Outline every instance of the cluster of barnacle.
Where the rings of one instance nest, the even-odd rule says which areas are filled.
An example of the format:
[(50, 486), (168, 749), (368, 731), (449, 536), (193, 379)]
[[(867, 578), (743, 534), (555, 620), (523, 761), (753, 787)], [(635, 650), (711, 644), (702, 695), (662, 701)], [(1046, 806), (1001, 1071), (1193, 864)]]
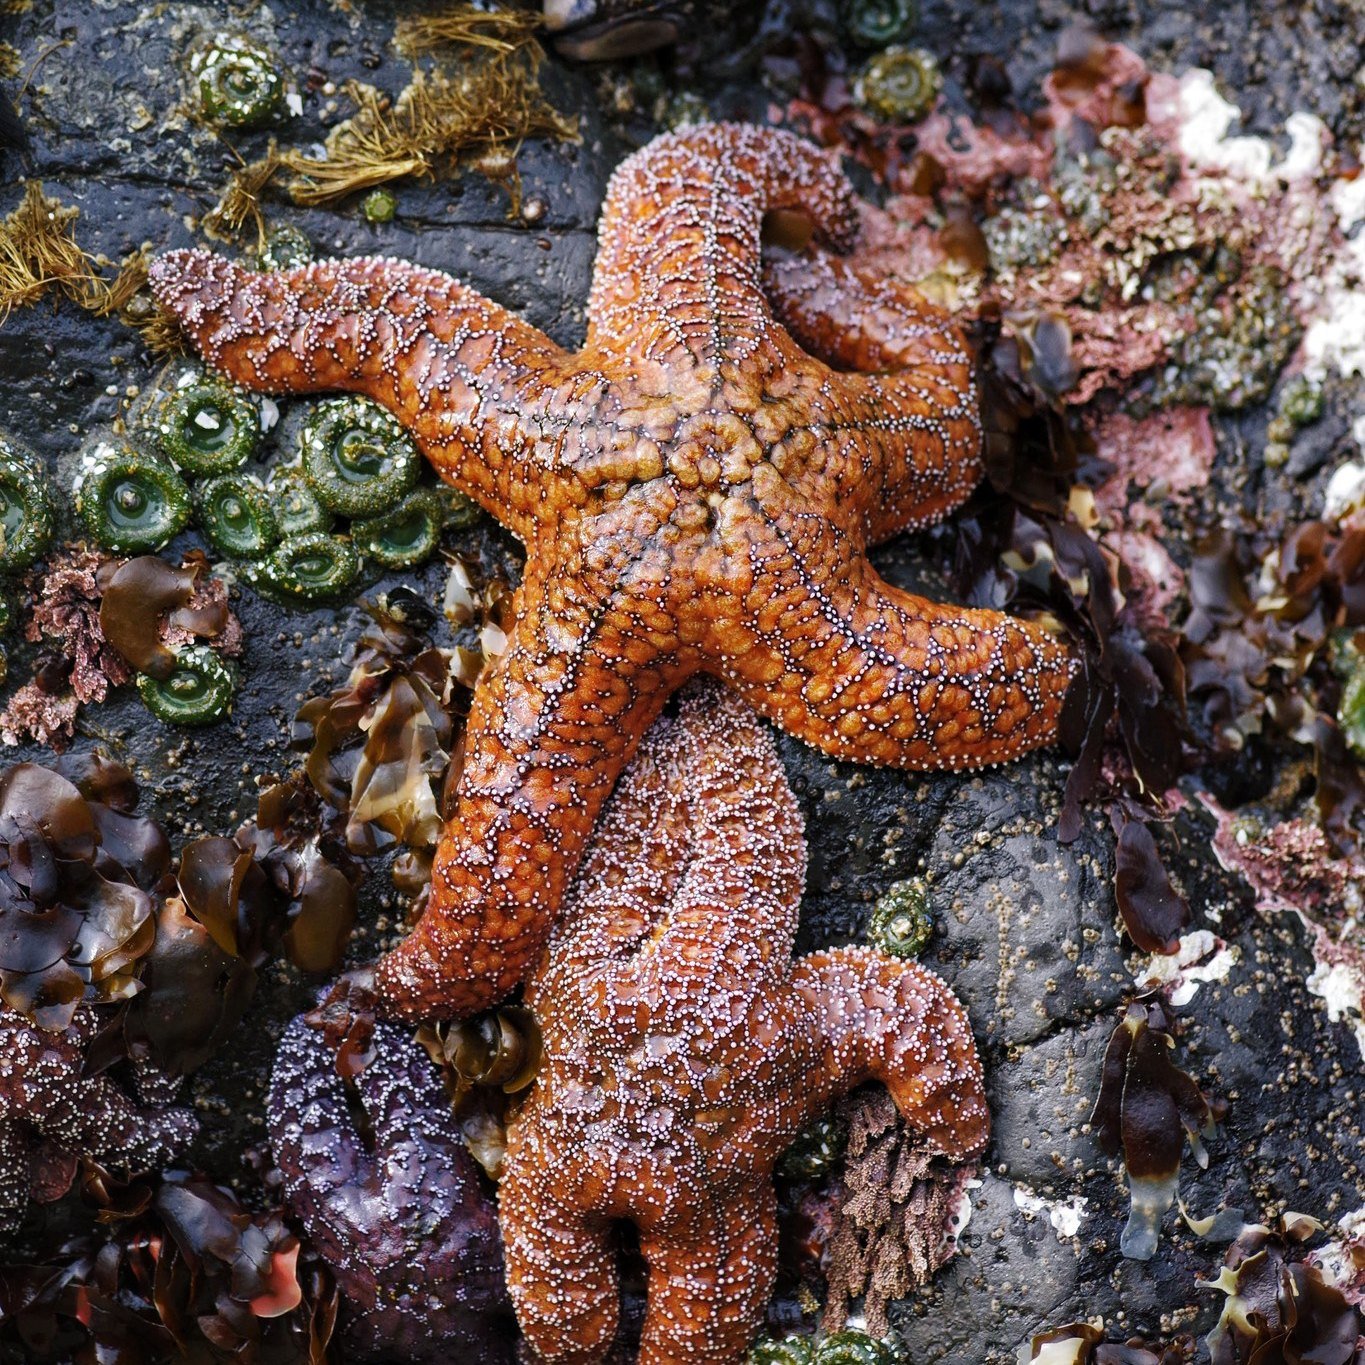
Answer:
[[(470, 502), (419, 484), (422, 462), (412, 439), (381, 406), (358, 396), (324, 400), (311, 407), (299, 428), (295, 451), (272, 465), (264, 482), (254, 468), (262, 437), (262, 417), (254, 400), (230, 384), (197, 370), (184, 370), (136, 414), (130, 440), (100, 440), (86, 453), (73, 491), (76, 511), (89, 537), (111, 552), (126, 554), (159, 550), (194, 519), (214, 552), (237, 565), (243, 579), (284, 603), (304, 606), (343, 598), (355, 588), (367, 558), (382, 569), (411, 567), (431, 556), (447, 523), (466, 524), (476, 513)], [(345, 534), (335, 531), (339, 517), (350, 521)]]

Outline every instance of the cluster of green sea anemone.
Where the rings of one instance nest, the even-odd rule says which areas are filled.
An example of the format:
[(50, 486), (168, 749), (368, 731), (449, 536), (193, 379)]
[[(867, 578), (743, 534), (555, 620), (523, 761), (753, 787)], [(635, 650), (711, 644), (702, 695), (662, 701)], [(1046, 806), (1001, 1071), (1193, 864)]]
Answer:
[[(194, 518), (213, 552), (241, 566), (243, 578), (279, 600), (296, 605), (316, 604), (347, 597), (360, 580), (366, 559), (382, 571), (416, 566), (436, 552), (443, 528), (469, 525), (478, 507), (458, 493), (419, 484), (423, 461), (403, 427), (374, 401), (356, 397), (325, 399), (307, 411), (293, 455), (266, 468), (260, 464), (264, 421), (256, 400), (249, 393), (197, 368), (181, 374), (159, 399), (148, 403), (126, 439), (101, 441), (85, 459), (75, 489), (76, 510), (90, 538), (115, 554), (139, 554), (159, 550)], [(22, 558), (44, 537), (15, 511), (0, 522)], [(36, 468), (16, 458), (0, 466), (0, 489), (42, 487)], [(337, 529), (338, 518), (351, 519), (348, 527)]]
[(862, 1331), (850, 1329), (831, 1334), (819, 1340), (794, 1334), (781, 1338), (763, 1338), (751, 1348), (746, 1359), (746, 1365), (895, 1365), (898, 1352), (887, 1342)]

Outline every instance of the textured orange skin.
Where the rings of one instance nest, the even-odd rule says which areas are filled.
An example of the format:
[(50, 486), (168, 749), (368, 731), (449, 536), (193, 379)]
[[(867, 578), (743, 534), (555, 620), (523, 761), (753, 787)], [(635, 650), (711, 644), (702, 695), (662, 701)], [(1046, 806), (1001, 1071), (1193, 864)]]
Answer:
[(678, 720), (661, 719), (650, 732), (608, 804), (547, 950), (527, 982), (527, 997), (542, 1027), (545, 1052), (537, 1083), (512, 1118), (499, 1200), (509, 1286), (524, 1335), (541, 1361), (583, 1365), (602, 1360), (616, 1334), (619, 1294), (612, 1220), (634, 1222), (649, 1269), (649, 1296), (639, 1359), (642, 1365), (720, 1365), (739, 1360), (762, 1319), (777, 1267), (773, 1165), (792, 1140), (838, 1096), (871, 1078), (886, 1084), (906, 1121), (939, 1153), (958, 1160), (984, 1148), (989, 1126), (981, 1069), (963, 1008), (943, 982), (921, 967), (860, 947), (791, 958), (806, 864), (802, 820), (768, 733), (749, 708), (710, 683), (688, 690)]
[[(388, 260), (335, 261), (259, 276), (204, 252), (170, 252), (152, 267), (153, 286), (211, 364), (244, 385), (274, 392), (357, 390), (381, 402), (407, 426), (441, 476), (475, 498), (524, 542), (528, 554), (509, 648), (475, 693), (457, 810), (439, 846), (428, 910), (407, 941), (378, 964), (377, 985), (389, 1011), (409, 1019), (466, 1015), (494, 1002), (517, 984), (544, 943), (604, 799), (668, 696), (697, 671), (718, 675), (779, 726), (841, 759), (922, 769), (991, 765), (1052, 741), (1074, 660), (1059, 638), (996, 612), (938, 605), (886, 585), (866, 560), (867, 545), (940, 518), (962, 502), (981, 477), (979, 418), (968, 348), (948, 318), (909, 290), (865, 278), (826, 249), (850, 245), (858, 222), (851, 188), (822, 152), (784, 131), (711, 124), (658, 138), (617, 169), (604, 208), (585, 347), (575, 355), (449, 276)], [(770, 210), (796, 210), (814, 219), (818, 243), (801, 257), (761, 262), (760, 225)]]

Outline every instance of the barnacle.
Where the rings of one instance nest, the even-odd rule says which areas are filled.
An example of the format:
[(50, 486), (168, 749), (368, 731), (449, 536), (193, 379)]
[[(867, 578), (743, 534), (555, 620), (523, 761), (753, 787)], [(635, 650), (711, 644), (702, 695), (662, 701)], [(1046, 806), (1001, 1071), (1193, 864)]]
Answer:
[(854, 96), (875, 118), (890, 122), (910, 122), (921, 118), (929, 112), (937, 99), (941, 86), (941, 75), (933, 56), (924, 50), (892, 46), (870, 59), (855, 82)]
[(218, 36), (191, 57), (190, 70), (198, 91), (200, 111), (208, 122), (237, 128), (253, 128), (272, 118), (283, 102), (284, 80), (271, 54), (243, 36)]
[(222, 381), (190, 372), (164, 401), (155, 421), (163, 452), (182, 470), (193, 475), (211, 475), (239, 469), (254, 452), (261, 429), (255, 407), (249, 398)]
[(311, 415), (301, 435), (301, 458), (306, 477), (324, 506), (346, 516), (374, 517), (393, 508), (417, 480), (421, 461), (414, 443), (396, 419), (372, 401), (353, 396), (322, 401)]
[(239, 473), (225, 473), (211, 479), (197, 489), (195, 501), (200, 526), (210, 543), (225, 556), (241, 559), (254, 559), (264, 554), (278, 540), (278, 525), (268, 494), (258, 481), (250, 475)]
[(441, 500), (430, 488), (416, 488), (389, 511), (378, 516), (353, 523), (351, 530), (356, 543), (365, 553), (387, 568), (406, 567), (420, 563), (429, 557), (439, 542), (443, 518)]
[(910, 879), (893, 884), (876, 902), (868, 926), (868, 941), (874, 947), (895, 957), (907, 958), (918, 957), (932, 935), (933, 924), (926, 887), (919, 879)]
[(1284, 387), (1279, 397), (1278, 406), (1280, 414), (1297, 427), (1309, 425), (1321, 417), (1325, 406), (1322, 386), (1302, 374), (1289, 381)]
[(192, 727), (210, 724), (226, 717), (230, 712), (235, 689), (235, 680), (231, 668), (208, 646), (190, 646), (180, 651), (170, 674), (163, 681), (145, 673), (137, 677), (137, 688), (144, 703), (155, 716), (169, 724)]
[(267, 485), (267, 493), (274, 513), (279, 534), (284, 537), (292, 537), (314, 532), (327, 532), (332, 528), (333, 518), (317, 497), (300, 467), (290, 465), (277, 467), (271, 472)]
[(266, 235), (257, 255), (261, 268), (268, 271), (285, 270), (309, 263), (313, 257), (312, 243), (304, 232), (296, 227), (286, 224), (271, 230)]
[(160, 549), (187, 524), (192, 506), (188, 489), (171, 464), (157, 456), (122, 444), (101, 443), (87, 458), (74, 488), (75, 508), (89, 535), (104, 548), (119, 553), (138, 553)]
[(260, 566), (256, 579), (261, 586), (281, 599), (297, 603), (323, 602), (342, 596), (350, 589), (359, 575), (361, 567), (360, 555), (349, 540), (318, 531), (285, 538)]
[(904, 41), (916, 25), (918, 15), (915, 0), (841, 0), (840, 17), (845, 32), (856, 43), (864, 47), (883, 47)]
[(42, 467), (36, 457), (0, 435), (0, 571), (8, 572), (26, 567), (47, 547), (53, 533), (53, 509)]

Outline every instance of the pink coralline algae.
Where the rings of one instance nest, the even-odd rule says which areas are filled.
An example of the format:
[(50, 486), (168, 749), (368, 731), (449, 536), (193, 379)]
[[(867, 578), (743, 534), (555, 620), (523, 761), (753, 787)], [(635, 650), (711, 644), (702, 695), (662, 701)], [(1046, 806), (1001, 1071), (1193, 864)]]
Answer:
[(839, 1096), (869, 1079), (881, 1080), (929, 1155), (961, 1161), (984, 1148), (989, 1126), (981, 1069), (964, 1010), (944, 983), (920, 966), (859, 947), (791, 957), (806, 864), (802, 821), (769, 736), (750, 710), (709, 683), (685, 696), (678, 720), (661, 720), (650, 732), (599, 823), (592, 849), (526, 996), (543, 1031), (544, 1059), (535, 1086), (510, 1119), (506, 1165), (499, 1194), (512, 1296), (525, 1338), (539, 1361), (578, 1365), (605, 1360), (617, 1332), (619, 1287), (613, 1221), (634, 1223), (651, 1277), (639, 1358), (641, 1365), (721, 1365), (739, 1360), (762, 1319), (778, 1265), (773, 1165), (792, 1140)]
[[(339, 1282), (343, 1298), (343, 1341), (349, 1359), (444, 1362), (462, 1359), (484, 1365), (510, 1360), (515, 1331), (504, 1285), (501, 1245), (493, 1204), (484, 1194), (438, 1073), (408, 1030), (394, 1024), (376, 1023), (351, 1095), (320, 1019), (306, 1014), (295, 1019), (282, 1037), (271, 1080), (266, 1114), (272, 1149), (284, 1182), (285, 1202)], [(363, 1126), (353, 1117), (352, 1098), (363, 1112)]]
[(85, 1075), (87, 1049), (100, 1029), (100, 1014), (94, 1006), (81, 1006), (65, 1030), (43, 1030), (9, 1007), (0, 1007), (0, 1231), (14, 1230), (21, 1222), (30, 1197), (51, 1200), (66, 1192), (82, 1157), (119, 1170), (139, 1171), (156, 1170), (182, 1151), (197, 1133), (197, 1123), (190, 1111), (162, 1104), (169, 1090), (162, 1077), (149, 1070), (139, 1077), (140, 1100), (135, 1100), (107, 1075)]

